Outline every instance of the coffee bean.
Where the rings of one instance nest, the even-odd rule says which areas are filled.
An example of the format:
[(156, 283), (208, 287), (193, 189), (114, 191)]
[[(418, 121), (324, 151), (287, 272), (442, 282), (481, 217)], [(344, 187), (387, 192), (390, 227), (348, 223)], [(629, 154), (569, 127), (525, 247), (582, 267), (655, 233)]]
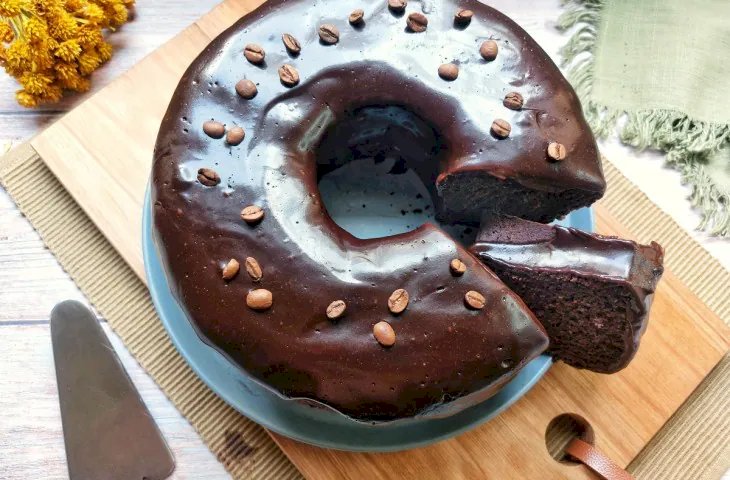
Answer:
[(264, 210), (256, 205), (251, 205), (244, 208), (241, 212), (241, 218), (247, 223), (252, 225), (257, 223), (263, 219), (264, 215)]
[(455, 22), (460, 25), (467, 25), (471, 22), (473, 15), (473, 11), (466, 9), (459, 9), (455, 15)]
[(355, 9), (349, 16), (349, 23), (352, 25), (358, 25), (364, 22), (364, 10), (360, 9)]
[(452, 81), (458, 78), (459, 72), (459, 67), (455, 64), (451, 63), (447, 63), (441, 65), (438, 70), (438, 73), (441, 78), (448, 81)]
[(451, 260), (450, 264), (450, 268), (451, 272), (454, 276), (461, 276), (465, 273), (467, 268), (465, 263), (459, 259), (457, 258)]
[(565, 146), (563, 144), (555, 142), (551, 142), (548, 146), (547, 150), (548, 156), (551, 160), (557, 161), (561, 161), (565, 159), (567, 154)]
[(300, 79), (298, 71), (292, 65), (286, 64), (280, 67), (278, 71), (281, 83), (288, 87), (294, 87), (299, 83)]
[(514, 110), (519, 110), (523, 107), (524, 100), (521, 94), (517, 92), (509, 92), (505, 97), (503, 101), (503, 105), (507, 108)]
[(388, 6), (390, 10), (397, 13), (401, 13), (405, 11), (407, 4), (407, 0), (388, 0)]
[(262, 268), (256, 259), (252, 257), (247, 257), (245, 263), (245, 267), (247, 272), (253, 281), (258, 282), (263, 276)]
[(299, 54), (301, 51), (301, 46), (297, 39), (291, 35), (285, 32), (282, 37), (283, 42), (288, 52), (295, 55)]
[(373, 330), (373, 334), (378, 343), (385, 347), (390, 347), (395, 344), (396, 339), (396, 335), (394, 330), (389, 323), (384, 321), (380, 321), (374, 325)]
[(388, 299), (388, 307), (390, 311), (394, 314), (399, 314), (405, 310), (409, 302), (409, 296), (408, 292), (404, 289), (397, 289), (392, 293)]
[(254, 82), (247, 79), (243, 79), (236, 83), (235, 89), (238, 95), (245, 99), (249, 100), (255, 97), (258, 93), (257, 88)]
[(326, 310), (326, 314), (328, 318), (333, 320), (339, 318), (344, 315), (346, 308), (346, 303), (342, 300), (336, 300), (329, 304)]
[(256, 289), (251, 291), (247, 294), (246, 301), (247, 304), (251, 309), (261, 311), (269, 309), (273, 303), (273, 297), (272, 293), (268, 290), (264, 289)]
[(215, 186), (219, 184), (221, 180), (219, 175), (214, 170), (207, 168), (202, 168), (198, 170), (197, 180), (202, 184), (210, 187)]
[(407, 20), (407, 25), (410, 30), (417, 33), (423, 32), (427, 29), (428, 23), (428, 18), (423, 14), (419, 12), (414, 12), (409, 14)]
[(212, 138), (219, 139), (223, 137), (225, 133), (225, 127), (223, 123), (214, 120), (210, 120), (203, 123), (203, 130), (208, 136)]
[(224, 267), (222, 271), (222, 278), (227, 281), (231, 280), (238, 274), (240, 267), (239, 263), (236, 259), (231, 259)]
[(483, 58), (488, 61), (492, 61), (496, 59), (498, 52), (498, 44), (493, 40), (487, 40), (481, 44), (480, 53)]
[(335, 25), (329, 24), (325, 24), (320, 26), (318, 31), (320, 39), (324, 43), (328, 45), (332, 45), (338, 43), (340, 34), (338, 29)]
[(467, 306), (473, 309), (479, 310), (483, 309), (486, 303), (485, 297), (481, 293), (471, 290), (473, 291), (468, 291), (465, 295), (465, 302)]
[(244, 129), (238, 126), (235, 126), (228, 131), (226, 135), (226, 142), (230, 145), (234, 146), (239, 145), (243, 141), (245, 137), (245, 133)]
[(244, 50), (244, 56), (250, 63), (258, 65), (263, 63), (265, 58), (265, 52), (261, 46), (257, 44), (247, 44)]
[(497, 137), (503, 139), (508, 137), (511, 131), (511, 125), (505, 120), (501, 119), (497, 119), (492, 122), (491, 129), (492, 133)]

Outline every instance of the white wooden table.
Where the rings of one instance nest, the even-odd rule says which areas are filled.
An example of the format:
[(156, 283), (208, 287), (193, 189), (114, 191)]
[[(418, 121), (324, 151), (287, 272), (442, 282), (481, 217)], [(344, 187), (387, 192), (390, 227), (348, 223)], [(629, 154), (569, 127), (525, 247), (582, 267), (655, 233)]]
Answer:
[[(0, 480), (68, 479), (49, 327), (49, 314), (55, 304), (65, 299), (86, 301), (6, 193), (0, 187)], [(93, 75), (94, 90), (99, 89), (213, 7), (220, 0), (138, 0), (135, 20), (109, 37), (115, 48), (114, 59)], [(224, 479), (229, 477), (222, 466), (191, 427), (130, 355), (104, 322), (104, 328), (165, 437), (175, 456), (177, 466), (173, 479)], [(0, 81), (0, 153), (5, 151), (4, 144), (18, 142), (31, 136), (83, 99), (86, 95), (67, 98), (61, 103), (33, 111), (22, 109), (14, 101), (15, 82), (1, 72)]]
[[(49, 332), (49, 313), (57, 302), (67, 299), (84, 300), (83, 296), (64, 272), (5, 192), (0, 189), (0, 480), (67, 479), (63, 440)], [(111, 37), (117, 51), (110, 63), (94, 74), (94, 89), (100, 88), (215, 5), (218, 0), (138, 0), (136, 19)], [(685, 199), (689, 191), (680, 185), (676, 172), (662, 168), (662, 157), (655, 153), (637, 154), (614, 140), (602, 142), (602, 151), (656, 203), (693, 235), (728, 268), (730, 268), (730, 241), (709, 238), (692, 230), (699, 220)], [(113, 344), (160, 427), (176, 457), (177, 469), (174, 478), (215, 479), (228, 478), (225, 471), (191, 428), (129, 354), (119, 340), (104, 324)], [(81, 95), (67, 99), (62, 103), (31, 112), (18, 107), (12, 96), (17, 84), (6, 76), (0, 74), (0, 145), (27, 139), (85, 97)], [(490, 4), (510, 15), (527, 30), (555, 59), (557, 50), (566, 40), (553, 29), (559, 12), (559, 0), (491, 0)]]

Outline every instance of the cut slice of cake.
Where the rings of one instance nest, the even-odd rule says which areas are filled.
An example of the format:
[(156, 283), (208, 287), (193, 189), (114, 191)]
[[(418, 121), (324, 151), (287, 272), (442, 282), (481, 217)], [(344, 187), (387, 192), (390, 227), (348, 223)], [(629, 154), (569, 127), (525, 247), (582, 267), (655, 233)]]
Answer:
[(634, 356), (647, 323), (647, 317), (654, 291), (663, 271), (663, 248), (656, 243), (641, 245), (628, 240), (588, 233), (576, 229), (548, 225), (507, 216), (490, 216), (484, 219), (476, 243), (469, 249), (490, 268), (515, 292), (521, 297), (543, 324), (550, 338), (550, 353), (556, 358), (576, 367), (603, 373), (612, 373), (624, 368)]

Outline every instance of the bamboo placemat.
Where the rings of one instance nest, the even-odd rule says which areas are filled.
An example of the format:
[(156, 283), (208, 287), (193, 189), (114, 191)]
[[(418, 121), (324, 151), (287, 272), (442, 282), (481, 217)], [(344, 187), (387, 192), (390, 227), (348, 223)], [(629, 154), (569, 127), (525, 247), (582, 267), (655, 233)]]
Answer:
[[(301, 478), (299, 474), (262, 428), (249, 421), (223, 402), (198, 379), (172, 345), (157, 317), (145, 286), (118, 254), (53, 175), (30, 145), (24, 144), (0, 159), (0, 181), (76, 283), (119, 335), (131, 352), (198, 432), (235, 479), (262, 478), (284, 479)], [(730, 398), (730, 357), (726, 356), (693, 395), (628, 467), (640, 479), (718, 479), (730, 465)], [(730, 273), (645, 196), (608, 161), (603, 162), (610, 190), (601, 202), (641, 241), (657, 240), (668, 250), (666, 265), (703, 301), (726, 322), (730, 324)], [(565, 435), (549, 439), (552, 448), (564, 441)]]

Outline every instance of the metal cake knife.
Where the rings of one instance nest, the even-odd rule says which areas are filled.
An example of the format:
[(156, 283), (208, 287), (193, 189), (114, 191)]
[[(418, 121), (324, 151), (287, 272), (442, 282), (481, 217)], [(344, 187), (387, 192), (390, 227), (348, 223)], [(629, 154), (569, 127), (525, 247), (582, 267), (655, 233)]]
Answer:
[(67, 301), (57, 305), (51, 314), (51, 332), (69, 474), (71, 480), (121, 480), (136, 479), (161, 480), (167, 478), (174, 470), (174, 460), (158, 428), (136, 390), (94, 314), (79, 302)]

